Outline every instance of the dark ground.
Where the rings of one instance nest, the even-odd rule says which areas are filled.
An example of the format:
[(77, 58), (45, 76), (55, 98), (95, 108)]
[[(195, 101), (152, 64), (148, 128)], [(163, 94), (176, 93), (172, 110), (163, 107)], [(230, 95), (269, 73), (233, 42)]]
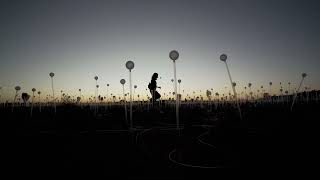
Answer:
[(169, 170), (178, 168), (189, 169), (190, 167), (175, 163), (173, 161), (190, 165), (210, 168), (292, 168), (312, 166), (315, 162), (314, 156), (317, 142), (315, 134), (317, 130), (315, 124), (319, 117), (319, 104), (312, 102), (307, 103), (297, 103), (293, 112), (290, 112), (290, 106), (285, 104), (273, 105), (264, 104), (256, 105), (248, 103), (241, 106), (244, 119), (240, 120), (236, 109), (230, 105), (218, 108), (203, 107), (196, 106), (192, 108), (182, 105), (181, 110), (181, 126), (180, 137), (175, 127), (175, 116), (173, 108), (162, 108), (164, 113), (154, 110), (138, 110), (134, 108), (133, 119), (136, 130), (128, 131), (128, 127), (124, 119), (124, 112), (123, 107), (115, 107), (106, 110), (101, 106), (96, 116), (90, 108), (70, 105), (58, 106), (56, 115), (53, 114), (51, 107), (43, 108), (40, 114), (38, 107), (34, 108), (33, 118), (30, 117), (30, 107), (17, 107), (12, 114), (10, 107), (0, 109), (1, 115), (2, 130), (6, 135), (2, 144), (3, 154), (2, 162), (6, 170), (14, 175), (60, 174), (64, 173), (81, 175), (100, 174), (107, 176), (118, 175), (138, 176), (149, 173), (158, 173), (164, 170)]

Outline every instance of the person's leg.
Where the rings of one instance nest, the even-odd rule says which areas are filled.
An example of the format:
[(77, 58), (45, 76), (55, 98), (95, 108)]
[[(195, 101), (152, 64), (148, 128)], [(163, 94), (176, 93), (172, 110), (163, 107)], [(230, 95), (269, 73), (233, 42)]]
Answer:
[(156, 101), (158, 99), (160, 99), (161, 95), (156, 91), (155, 92), (155, 97)]
[(153, 93), (151, 89), (150, 91), (151, 96), (150, 101), (151, 103), (153, 98)]
[(155, 101), (156, 100), (155, 97), (155, 91), (153, 90), (150, 91), (152, 98), (150, 100), (152, 103), (153, 106)]

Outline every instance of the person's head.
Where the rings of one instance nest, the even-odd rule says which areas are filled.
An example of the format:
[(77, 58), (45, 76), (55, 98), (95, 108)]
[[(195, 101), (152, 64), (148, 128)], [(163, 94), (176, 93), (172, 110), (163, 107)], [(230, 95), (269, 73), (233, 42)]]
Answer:
[(158, 76), (158, 73), (154, 73), (152, 76), (152, 80), (157, 80)]

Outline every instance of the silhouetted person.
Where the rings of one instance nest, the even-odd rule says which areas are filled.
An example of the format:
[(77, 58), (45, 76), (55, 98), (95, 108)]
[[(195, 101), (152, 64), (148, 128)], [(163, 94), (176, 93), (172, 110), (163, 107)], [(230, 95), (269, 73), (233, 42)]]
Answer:
[(151, 81), (148, 86), (149, 89), (152, 96), (153, 97), (149, 100), (153, 103), (154, 106), (155, 101), (161, 97), (161, 96), (156, 90), (156, 88), (160, 88), (162, 87), (157, 87), (157, 83), (156, 81), (158, 77), (158, 74), (156, 73), (155, 72), (152, 76)]

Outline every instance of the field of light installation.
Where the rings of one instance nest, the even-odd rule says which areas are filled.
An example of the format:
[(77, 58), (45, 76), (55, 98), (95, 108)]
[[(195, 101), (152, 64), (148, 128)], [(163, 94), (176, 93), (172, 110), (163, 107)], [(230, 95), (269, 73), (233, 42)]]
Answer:
[[(134, 74), (134, 62), (129, 61), (124, 64), (128, 70), (128, 78), (120, 80), (119, 84), (123, 89), (123, 96), (117, 97), (107, 92), (107, 96), (101, 96), (99, 90), (100, 84), (98, 75), (92, 78), (96, 83), (94, 95), (90, 97), (83, 97), (79, 88), (79, 94), (64, 94), (62, 90), (60, 95), (54, 91), (55, 74), (51, 72), (47, 78), (51, 83), (52, 92), (48, 95), (42, 94), (40, 90), (34, 88), (29, 91), (31, 95), (21, 92), (23, 87), (17, 86), (12, 88), (15, 94), (11, 101), (1, 101), (0, 113), (2, 126), (14, 140), (9, 142), (5, 149), (11, 154), (7, 157), (10, 161), (8, 166), (14, 169), (26, 169), (30, 172), (42, 170), (46, 172), (75, 171), (93, 169), (108, 174), (116, 170), (134, 170), (138, 173), (144, 171), (151, 172), (166, 168), (219, 168), (248, 167), (252, 168), (285, 167), (296, 167), (307, 161), (311, 156), (310, 150), (312, 145), (305, 140), (313, 141), (307, 132), (312, 130), (312, 119), (317, 116), (319, 106), (319, 91), (309, 89), (303, 85), (305, 78), (309, 78), (306, 73), (296, 74), (302, 78), (297, 87), (290, 87), (291, 82), (277, 90), (272, 87), (272, 82), (268, 83), (269, 87), (259, 86), (246, 81), (241, 84), (249, 84), (241, 90), (233, 80), (232, 75), (232, 69), (228, 69), (228, 58), (226, 54), (217, 57), (217, 61), (221, 61), (221, 68), (226, 67), (226, 75), (230, 80), (230, 88), (233, 93), (225, 94), (216, 92), (212, 89), (202, 89), (203, 93), (194, 91), (189, 94), (181, 93), (180, 85), (184, 82), (177, 78), (176, 61), (180, 61), (178, 51), (171, 51), (167, 63), (173, 63), (173, 78), (171, 82), (166, 82), (168, 86), (174, 85), (172, 92), (168, 92), (153, 104), (149, 99), (142, 98), (134, 92), (137, 87), (130, 79)], [(129, 89), (125, 89), (125, 83), (129, 83)], [(113, 88), (107, 84), (108, 91)]]

